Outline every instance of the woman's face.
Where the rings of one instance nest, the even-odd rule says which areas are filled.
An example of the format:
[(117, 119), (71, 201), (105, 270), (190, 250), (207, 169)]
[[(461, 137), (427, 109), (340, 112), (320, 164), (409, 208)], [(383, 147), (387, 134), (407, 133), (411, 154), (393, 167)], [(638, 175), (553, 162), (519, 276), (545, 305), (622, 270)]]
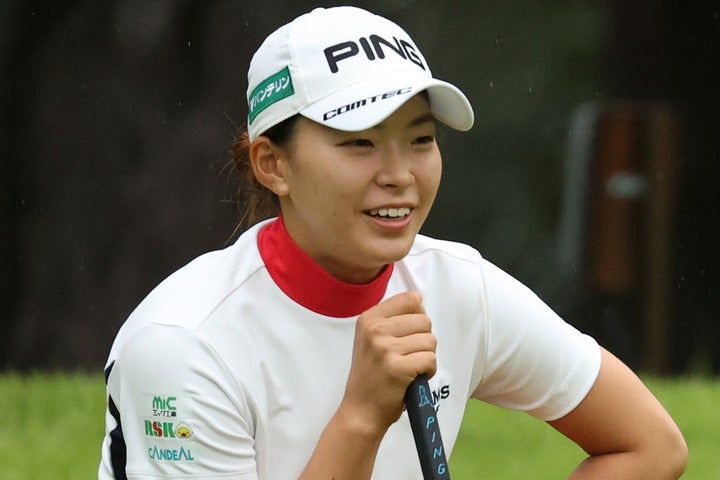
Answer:
[(304, 118), (299, 119), (284, 169), (287, 192), (279, 198), (286, 229), (298, 245), (335, 278), (352, 283), (362, 283), (372, 280), (385, 265), (405, 257), (428, 214), (438, 189), (441, 176), (441, 155), (435, 140), (435, 124), (426, 98), (416, 95), (378, 126), (359, 132), (348, 132), (331, 129)]

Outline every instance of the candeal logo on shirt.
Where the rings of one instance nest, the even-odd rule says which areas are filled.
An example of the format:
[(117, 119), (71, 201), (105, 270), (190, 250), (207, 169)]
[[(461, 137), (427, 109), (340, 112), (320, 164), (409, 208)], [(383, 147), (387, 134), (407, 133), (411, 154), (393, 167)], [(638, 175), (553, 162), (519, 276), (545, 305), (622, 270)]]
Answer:
[(181, 461), (189, 461), (191, 462), (195, 460), (190, 449), (182, 447), (175, 449), (160, 448), (156, 445), (149, 448), (148, 453), (149, 458), (153, 460), (178, 462)]

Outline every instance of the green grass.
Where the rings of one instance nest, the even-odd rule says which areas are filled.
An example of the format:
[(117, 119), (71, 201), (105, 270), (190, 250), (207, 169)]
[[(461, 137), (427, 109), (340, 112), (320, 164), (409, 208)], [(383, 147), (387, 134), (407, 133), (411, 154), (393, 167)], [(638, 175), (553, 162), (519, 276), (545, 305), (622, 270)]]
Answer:
[[(30, 375), (6, 374), (0, 377), (0, 477), (11, 479), (96, 479), (104, 417), (104, 385), (102, 377), (79, 374), (36, 374)], [(520, 413), (508, 411), (471, 401), (450, 465), (453, 478), (457, 480), (482, 478), (514, 480), (528, 478), (539, 480), (564, 478), (585, 456), (580, 449), (545, 424)], [(683, 431), (690, 447), (690, 463), (684, 480), (701, 480), (717, 478), (720, 471), (720, 381), (696, 378), (680, 379), (650, 379), (647, 383), (671, 413)]]
[[(537, 480), (553, 480), (565, 478), (586, 455), (573, 443), (543, 423), (522, 413), (505, 410), (477, 402), (471, 402), (467, 409), (465, 419), (450, 464), (453, 477), (459, 479), (490, 478), (494, 480), (511, 480), (525, 478)], [(689, 480), (703, 480), (720, 478), (720, 401), (720, 379), (680, 378), (676, 379), (646, 379), (646, 383), (671, 414), (683, 432), (690, 451), (688, 468), (683, 478)]]
[(100, 376), (90, 376), (79, 374), (37, 374), (29, 376), (6, 374), (0, 377), (0, 472), (0, 478), (13, 479), (88, 479), (97, 478), (100, 444), (104, 431), (104, 379)]
[(559, 479), (566, 478), (576, 465), (586, 456), (576, 445), (545, 424), (523, 413), (510, 411), (477, 402), (471, 402), (468, 406), (459, 438), (450, 461), (450, 469), (454, 478), (461, 479), (485, 478), (492, 479)]

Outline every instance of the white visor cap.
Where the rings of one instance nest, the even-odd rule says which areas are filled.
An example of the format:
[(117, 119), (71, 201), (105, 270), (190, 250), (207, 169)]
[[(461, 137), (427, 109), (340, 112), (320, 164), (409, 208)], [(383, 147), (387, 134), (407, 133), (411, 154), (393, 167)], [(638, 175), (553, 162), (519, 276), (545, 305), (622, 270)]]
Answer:
[(248, 133), (251, 141), (272, 127), (297, 114), (334, 129), (350, 131), (360, 131), (381, 123), (410, 98), (423, 90), (427, 90), (431, 111), (438, 120), (455, 129), (465, 131), (472, 127), (474, 120), (473, 110), (467, 98), (458, 88), (447, 82), (433, 78), (429, 66), (410, 36), (399, 26), (385, 18), (355, 7), (318, 8), (281, 27), (266, 38), (251, 60), (248, 75)]

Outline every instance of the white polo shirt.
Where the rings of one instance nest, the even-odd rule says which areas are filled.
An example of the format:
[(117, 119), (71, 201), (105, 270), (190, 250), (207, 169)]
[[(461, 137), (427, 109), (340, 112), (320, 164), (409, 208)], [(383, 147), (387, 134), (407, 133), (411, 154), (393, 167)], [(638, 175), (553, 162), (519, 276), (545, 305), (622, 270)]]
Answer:
[[(535, 294), (465, 245), (418, 236), (409, 254), (367, 285), (349, 285), (331, 278), (288, 237), (281, 220), (269, 220), (249, 229), (231, 247), (201, 256), (163, 281), (134, 311), (118, 334), (108, 358), (108, 408), (99, 479), (156, 479), (160, 478), (293, 480), (301, 474), (323, 430), (341, 402), (350, 366), (356, 317), (384, 299), (407, 290), (420, 290), (437, 339), (438, 371), (429, 383), (448, 457), (456, 442), (467, 400), (472, 397), (504, 407), (523, 410), (543, 420), (554, 420), (570, 412), (586, 396), (600, 369), (600, 350), (596, 342), (563, 321)], [(422, 476), (406, 413), (386, 433), (377, 455), (373, 479), (420, 480)]]

